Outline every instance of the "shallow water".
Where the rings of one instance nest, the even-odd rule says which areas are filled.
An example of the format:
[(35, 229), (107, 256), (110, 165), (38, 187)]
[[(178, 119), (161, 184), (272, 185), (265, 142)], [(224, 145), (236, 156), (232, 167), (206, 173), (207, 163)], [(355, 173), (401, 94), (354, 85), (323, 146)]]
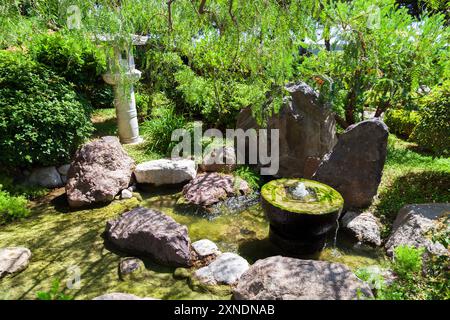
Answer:
[[(168, 192), (156, 195), (152, 194), (142, 194), (144, 200), (141, 205), (151, 208), (157, 209), (174, 218), (177, 222), (187, 225), (191, 240), (194, 241), (206, 238), (216, 243), (222, 252), (229, 251), (238, 253), (252, 263), (259, 259), (275, 255), (288, 255), (275, 246), (268, 240), (269, 225), (260, 204), (239, 213), (227, 213), (217, 216), (203, 216), (176, 210), (175, 203), (180, 194)], [(358, 248), (343, 232), (339, 232), (334, 247), (334, 232), (330, 232), (330, 237), (325, 248), (321, 253), (311, 256), (299, 256), (299, 258), (324, 260), (328, 261), (346, 263), (350, 268), (354, 269), (364, 266), (384, 263), (384, 257), (381, 251), (365, 248)]]
[[(78, 299), (89, 299), (108, 292), (126, 292), (142, 296), (166, 299), (207, 299), (230, 298), (229, 294), (219, 295), (206, 290), (201, 291), (194, 289), (187, 280), (179, 280), (173, 277), (174, 268), (162, 267), (144, 258), (146, 269), (140, 277), (126, 281), (119, 281), (117, 269), (120, 258), (127, 255), (112, 249), (105, 245), (102, 235), (107, 221), (138, 205), (159, 210), (171, 216), (180, 223), (187, 225), (191, 241), (207, 238), (215, 242), (223, 252), (229, 251), (238, 253), (252, 263), (258, 259), (283, 253), (269, 242), (267, 238), (269, 226), (259, 205), (237, 214), (227, 213), (217, 216), (202, 216), (175, 209), (175, 203), (179, 196), (179, 190), (173, 189), (161, 190), (156, 191), (150, 190), (140, 193), (141, 201), (134, 199), (115, 201), (107, 206), (71, 212), (67, 208), (65, 197), (62, 193), (50, 202), (36, 207), (34, 216), (22, 221), (0, 227), (0, 247), (11, 246), (27, 246), (32, 252), (33, 256), (27, 269), (13, 277), (0, 279), (0, 299), (35, 299), (37, 291), (48, 291), (54, 280), (59, 279), (61, 291)], [(351, 269), (376, 264), (383, 264), (383, 256), (371, 250), (367, 251), (355, 250), (339, 234), (336, 248), (326, 248), (316, 257), (303, 257), (346, 263)], [(81, 282), (79, 288), (68, 289), (65, 284), (73, 276), (67, 270), (76, 265), (81, 271)]]

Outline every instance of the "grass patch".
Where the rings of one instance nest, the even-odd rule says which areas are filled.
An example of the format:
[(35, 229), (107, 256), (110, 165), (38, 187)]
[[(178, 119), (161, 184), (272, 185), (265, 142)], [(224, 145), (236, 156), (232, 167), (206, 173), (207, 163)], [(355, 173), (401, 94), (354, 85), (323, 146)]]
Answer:
[(116, 115), (115, 108), (109, 108), (107, 109), (96, 109), (93, 113), (91, 119), (93, 123), (94, 129), (93, 138), (96, 138), (104, 136), (117, 136), (117, 130)]
[[(91, 119), (93, 123), (95, 130), (93, 134), (92, 138), (98, 138), (104, 136), (118, 136), (117, 130), (116, 113), (114, 107), (109, 109), (99, 109), (95, 110), (93, 114)], [(146, 141), (140, 144), (134, 145), (123, 145), (124, 148), (130, 156), (134, 159), (136, 163), (141, 163), (147, 161), (158, 159), (164, 157), (157, 152), (151, 151), (150, 145), (151, 141)], [(141, 123), (141, 134), (145, 135), (145, 126), (143, 127)]]
[(378, 191), (378, 195), (372, 206), (373, 211), (377, 213), (381, 220), (384, 226), (383, 235), (387, 236), (398, 212), (404, 205), (414, 203), (427, 203), (450, 202), (450, 158), (436, 158), (430, 155), (419, 153), (414, 151), (414, 144), (406, 142), (390, 134), (388, 142), (388, 154), (380, 186)]

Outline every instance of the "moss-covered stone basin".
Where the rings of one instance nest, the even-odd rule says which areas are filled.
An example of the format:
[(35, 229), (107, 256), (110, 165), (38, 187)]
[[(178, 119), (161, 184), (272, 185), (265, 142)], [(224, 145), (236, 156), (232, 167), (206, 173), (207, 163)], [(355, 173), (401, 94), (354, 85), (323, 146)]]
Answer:
[(287, 179), (285, 178), (271, 181), (263, 186), (261, 192), (263, 209), (270, 224), (270, 232), (269, 236), (272, 242), (281, 247), (294, 254), (306, 254), (315, 252), (320, 250), (324, 247), (327, 235), (336, 225), (343, 206), (344, 201), (341, 195), (331, 187), (316, 181), (304, 179)]

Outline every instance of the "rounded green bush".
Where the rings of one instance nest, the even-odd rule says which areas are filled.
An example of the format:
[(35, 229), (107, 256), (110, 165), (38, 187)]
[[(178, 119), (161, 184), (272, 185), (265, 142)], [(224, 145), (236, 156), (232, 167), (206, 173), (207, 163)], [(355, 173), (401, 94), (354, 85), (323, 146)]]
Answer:
[(410, 111), (402, 109), (393, 109), (395, 110), (390, 110), (385, 114), (384, 121), (388, 127), (390, 132), (407, 139), (411, 134), (416, 126), (420, 121), (420, 117), (417, 111)]
[(68, 160), (77, 147), (92, 133), (92, 124), (90, 120), (90, 107), (85, 101), (81, 100), (72, 87), (63, 79), (41, 65), (33, 61), (21, 52), (0, 51), (0, 165), (12, 167), (24, 167), (34, 165), (48, 165), (61, 163)]
[(58, 75), (63, 77), (75, 86), (75, 90), (91, 103), (94, 108), (110, 108), (113, 104), (113, 95), (111, 86), (104, 82), (101, 75), (106, 72), (106, 58), (104, 52), (98, 48), (92, 43), (74, 34), (50, 33), (43, 33), (34, 37), (30, 47), (30, 55), (37, 61), (53, 71)]
[(410, 140), (415, 142), (422, 148), (430, 151), (437, 156), (450, 156), (450, 87), (450, 81), (446, 81), (443, 85), (434, 88), (431, 93), (423, 98), (420, 102), (422, 107), (420, 111), (421, 119), (420, 123), (415, 128), (411, 135)]

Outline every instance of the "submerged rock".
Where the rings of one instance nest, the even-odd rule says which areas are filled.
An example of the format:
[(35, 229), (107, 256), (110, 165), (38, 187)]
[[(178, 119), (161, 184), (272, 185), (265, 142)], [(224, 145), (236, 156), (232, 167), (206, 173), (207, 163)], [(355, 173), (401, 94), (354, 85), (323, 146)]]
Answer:
[(312, 260), (304, 260), (279, 256), (275, 256), (260, 260), (253, 264), (241, 277), (233, 293), (235, 299), (240, 300), (345, 300), (359, 299), (360, 297), (373, 298), (372, 293), (368, 285), (360, 280), (343, 264)]
[(353, 235), (358, 241), (362, 243), (366, 243), (375, 246), (381, 246), (381, 239), (380, 224), (377, 218), (370, 212), (363, 212), (361, 213), (349, 211), (343, 216), (342, 220), (342, 224), (343, 228)]
[(190, 241), (186, 226), (179, 224), (170, 217), (158, 211), (139, 207), (123, 214), (118, 218), (107, 223), (106, 232), (107, 239), (122, 250), (128, 253), (146, 255), (153, 258), (164, 265), (173, 266), (187, 266), (191, 265)]
[(77, 152), (69, 170), (67, 178), (66, 191), (69, 204), (72, 207), (79, 207), (96, 203), (103, 203), (112, 201), (117, 194), (122, 190), (127, 188), (130, 182), (134, 165), (134, 161), (126, 154), (117, 137), (104, 137), (90, 142), (82, 146)]
[(134, 276), (138, 275), (142, 272), (145, 267), (143, 262), (139, 259), (135, 258), (122, 258), (119, 264), (119, 275), (122, 280), (124, 280), (132, 275)]
[(192, 243), (192, 247), (199, 257), (202, 258), (212, 255), (218, 255), (221, 253), (219, 249), (215, 243), (207, 239), (201, 239), (203, 240), (199, 240)]
[(198, 206), (202, 208), (206, 208), (227, 198), (250, 193), (251, 190), (246, 181), (227, 174), (212, 173), (199, 174), (198, 176), (183, 187), (183, 195), (182, 204), (193, 205)]
[(224, 284), (231, 285), (236, 283), (244, 272), (249, 269), (249, 263), (245, 259), (238, 255), (234, 253), (227, 252), (220, 255), (212, 262), (208, 266), (198, 269), (194, 274), (197, 279), (201, 282), (210, 285)]
[(143, 298), (132, 294), (115, 292), (117, 293), (108, 293), (94, 298), (91, 300), (160, 300), (158, 299), (153, 298), (149, 297), (145, 297)]
[(448, 255), (449, 253), (447, 249), (441, 244), (437, 242), (433, 242), (426, 234), (436, 228), (439, 219), (445, 217), (449, 217), (450, 213), (450, 203), (432, 203), (430, 204), (412, 204), (404, 206), (398, 213), (393, 225), (393, 230), (385, 245), (388, 254), (392, 255), (396, 246), (403, 245), (413, 246), (417, 248), (423, 247), (430, 253), (438, 255)]
[(8, 247), (0, 249), (0, 278), (8, 274), (12, 274), (17, 273), (23, 270), (28, 266), (31, 256), (31, 252), (28, 248), (22, 247)]
[(380, 183), (387, 151), (388, 127), (380, 120), (376, 118), (369, 120), (363, 121), (349, 127), (345, 131), (341, 136), (331, 152), (324, 157), (313, 177), (313, 179), (329, 185), (341, 193), (344, 199), (344, 204), (345, 208), (359, 208), (366, 207), (371, 204), (373, 197), (377, 194), (377, 190)]
[(120, 198), (123, 199), (131, 199), (133, 196), (132, 191), (129, 190), (129, 189), (125, 189), (121, 191), (121, 195)]
[(260, 203), (260, 192), (254, 192), (252, 193), (240, 196), (231, 197), (217, 203), (208, 208), (209, 214), (216, 215), (223, 213), (238, 213), (243, 211), (251, 207)]
[(34, 185), (38, 185), (47, 188), (55, 188), (63, 186), (64, 184), (58, 171), (53, 165), (49, 167), (45, 167), (33, 169), (31, 173), (28, 178), (28, 183)]
[(191, 180), (196, 177), (197, 170), (195, 162), (193, 160), (185, 159), (179, 159), (175, 160), (167, 159), (160, 159), (158, 160), (150, 161), (138, 164), (134, 173), (138, 183), (149, 183), (157, 186), (161, 185), (178, 184)]

